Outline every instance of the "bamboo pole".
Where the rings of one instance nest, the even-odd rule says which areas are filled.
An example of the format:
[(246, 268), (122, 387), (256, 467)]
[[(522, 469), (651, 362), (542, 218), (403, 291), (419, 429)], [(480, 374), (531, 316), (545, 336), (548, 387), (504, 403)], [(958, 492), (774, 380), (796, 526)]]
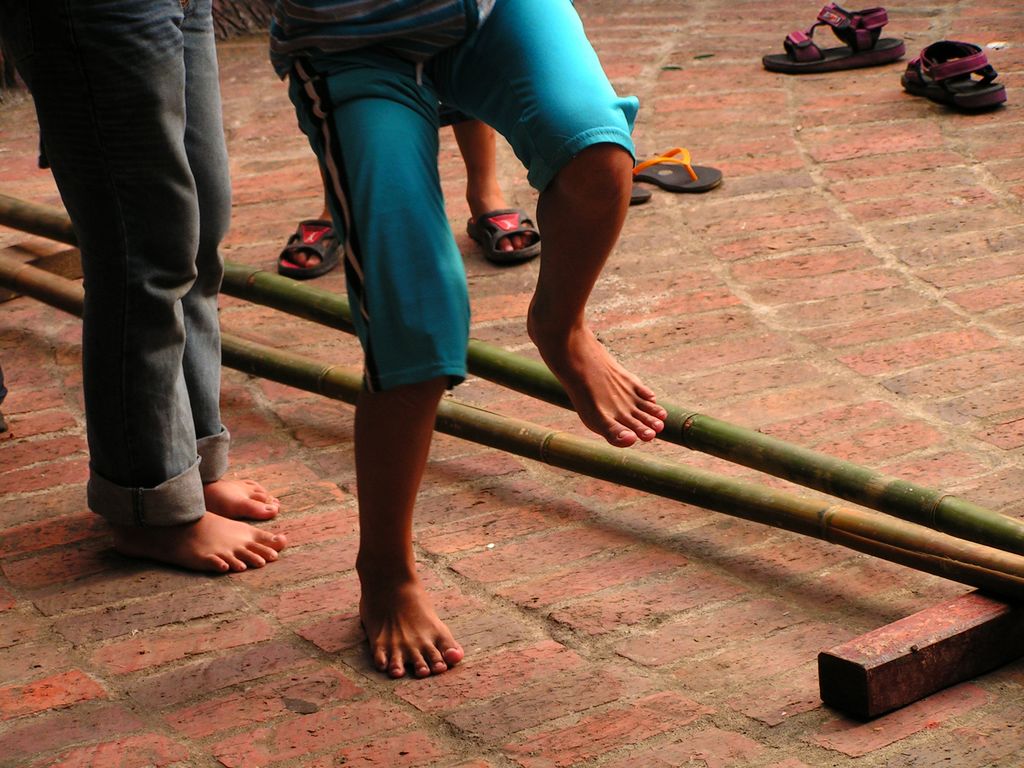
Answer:
[[(661, 439), (758, 470), (852, 502), (964, 538), (1024, 554), (1024, 526), (1022, 522), (954, 496), (879, 473), (868, 468), (815, 451), (672, 404), (661, 403), (669, 413)], [(344, 297), (254, 268), (228, 264), (223, 289), (225, 293), (259, 303), (350, 333), (354, 332), (349, 305)], [(544, 364), (475, 339), (469, 342), (468, 365), (473, 374), (528, 395), (565, 408), (573, 407), (560, 383)]]
[[(1024, 557), (965, 540), (889, 516), (802, 497), (622, 449), (497, 414), (447, 398), (440, 405), (435, 428), (441, 432), (595, 478), (823, 540), (965, 584), (972, 585), (1013, 600), (1024, 600)], [(359, 372), (327, 364), (226, 334), (222, 334), (223, 363), (240, 371), (353, 404), (362, 385)], [(82, 291), (79, 285), (0, 255), (0, 284), (80, 316)]]
[[(1024, 526), (1022, 522), (941, 491), (924, 487), (815, 451), (669, 403), (661, 403), (669, 413), (661, 439), (737, 463), (843, 499), (973, 541), (1024, 554)], [(272, 307), (353, 334), (350, 307), (344, 297), (258, 269), (227, 264), (223, 292)], [(560, 383), (543, 364), (478, 340), (471, 340), (468, 352), (469, 370), (475, 375), (561, 407), (572, 408)], [(74, 237), (66, 216), (62, 211), (0, 195), (0, 223), (74, 245)]]

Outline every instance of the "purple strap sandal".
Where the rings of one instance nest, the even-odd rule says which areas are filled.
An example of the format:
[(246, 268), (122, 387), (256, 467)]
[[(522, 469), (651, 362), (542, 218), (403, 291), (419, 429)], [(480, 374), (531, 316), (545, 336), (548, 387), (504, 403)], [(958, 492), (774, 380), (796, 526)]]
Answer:
[(1002, 84), (994, 82), (998, 73), (988, 62), (987, 56), (978, 45), (956, 41), (939, 41), (926, 47), (919, 56), (911, 61), (901, 79), (902, 86), (910, 94), (920, 96), (967, 111), (979, 110), (997, 106), (1006, 101), (1006, 91)]
[[(886, 10), (880, 7), (852, 12), (847, 11), (832, 3), (827, 3), (818, 15), (816, 23), (805, 31), (796, 31), (789, 34), (784, 43), (786, 53), (765, 55), (762, 60), (765, 69), (792, 74), (825, 72), (880, 65), (896, 61), (905, 54), (905, 46), (901, 39), (880, 37), (881, 30), (889, 22)], [(813, 40), (814, 30), (820, 26), (828, 26), (844, 46), (822, 49)]]

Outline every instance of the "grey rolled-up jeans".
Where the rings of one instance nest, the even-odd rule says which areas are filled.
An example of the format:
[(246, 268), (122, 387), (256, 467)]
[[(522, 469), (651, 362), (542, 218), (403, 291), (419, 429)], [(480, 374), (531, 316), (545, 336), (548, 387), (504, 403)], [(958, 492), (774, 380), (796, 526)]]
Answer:
[(47, 159), (79, 240), (84, 272), (83, 375), (90, 468), (87, 499), (92, 510), (118, 525), (163, 526), (193, 522), (205, 513), (201, 484), (219, 479), (226, 470), (229, 437), (219, 418), (220, 340), (216, 301), (224, 269), (218, 250), (230, 216), (230, 184), (222, 123), (218, 73), (209, 0), (18, 0), (0, 5), (0, 29), (34, 98)]

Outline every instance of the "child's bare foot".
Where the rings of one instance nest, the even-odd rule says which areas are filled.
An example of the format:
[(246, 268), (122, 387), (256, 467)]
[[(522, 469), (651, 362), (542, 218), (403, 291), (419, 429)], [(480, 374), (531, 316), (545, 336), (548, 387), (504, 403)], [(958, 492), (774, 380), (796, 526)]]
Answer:
[(528, 319), (528, 331), (546, 364), (563, 385), (584, 425), (617, 447), (629, 447), (638, 440), (651, 441), (663, 428), (667, 412), (655, 402), (655, 394), (615, 361), (586, 325), (581, 324), (566, 331), (545, 323), (532, 305)]
[(248, 524), (226, 518), (208, 511), (199, 520), (185, 525), (143, 528), (126, 526), (113, 526), (115, 548), (124, 555), (163, 562), (192, 570), (214, 572), (243, 571), (249, 568), (259, 568), (278, 559), (278, 552), (288, 544), (284, 535), (263, 531)]
[(280, 501), (273, 497), (259, 484), (250, 480), (221, 480), (204, 484), (203, 489), (206, 509), (221, 516), (237, 520), (241, 519), (264, 520), (271, 519), (277, 515), (280, 509)]
[(394, 586), (383, 586), (373, 579), (361, 577), (362, 593), (360, 601), (360, 615), (367, 636), (374, 667), (394, 678), (404, 677), (407, 666), (417, 678), (443, 673), (463, 659), (464, 652), (435, 612), (428, 596), (416, 577)]

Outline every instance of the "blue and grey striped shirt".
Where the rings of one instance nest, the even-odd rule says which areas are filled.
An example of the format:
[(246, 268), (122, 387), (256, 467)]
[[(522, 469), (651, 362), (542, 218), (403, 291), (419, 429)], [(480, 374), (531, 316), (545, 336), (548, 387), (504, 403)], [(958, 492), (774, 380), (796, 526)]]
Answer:
[(291, 68), (291, 58), (303, 55), (342, 52), (373, 46), (383, 47), (410, 61), (423, 62), (438, 52), (457, 43), (482, 24), (496, 0), (277, 0), (270, 29), (271, 59), (278, 74), (284, 77)]

